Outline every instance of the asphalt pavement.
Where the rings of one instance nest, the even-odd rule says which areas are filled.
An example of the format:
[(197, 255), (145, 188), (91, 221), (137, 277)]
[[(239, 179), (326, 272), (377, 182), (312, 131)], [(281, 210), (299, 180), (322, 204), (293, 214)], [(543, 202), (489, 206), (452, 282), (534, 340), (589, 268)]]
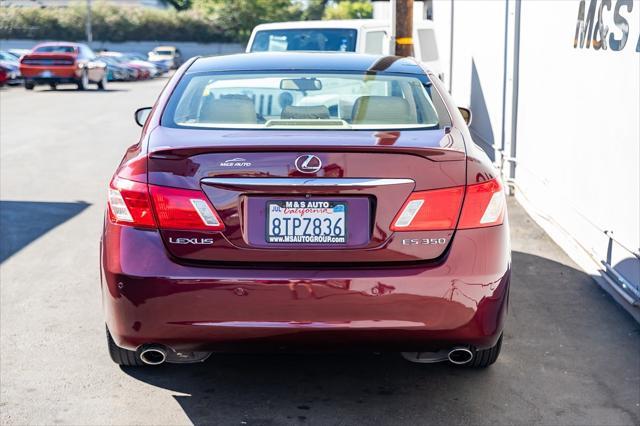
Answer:
[(156, 368), (122, 369), (111, 362), (107, 353), (99, 288), (98, 245), (108, 180), (128, 145), (135, 143), (140, 130), (132, 121), (135, 108), (151, 105), (167, 80), (111, 84), (107, 92), (37, 89), (31, 93), (20, 88), (0, 89), (0, 421), (3, 425), (31, 424), (120, 425), (143, 424), (315, 425), (488, 424), (521, 424), (640, 425), (640, 326), (585, 274), (543, 232), (512, 199), (509, 203), (513, 245), (513, 273), (510, 310), (501, 357), (493, 367), (483, 371), (456, 369), (445, 364), (429, 365), (410, 364), (396, 354), (368, 355), (215, 355), (200, 365), (169, 365)]

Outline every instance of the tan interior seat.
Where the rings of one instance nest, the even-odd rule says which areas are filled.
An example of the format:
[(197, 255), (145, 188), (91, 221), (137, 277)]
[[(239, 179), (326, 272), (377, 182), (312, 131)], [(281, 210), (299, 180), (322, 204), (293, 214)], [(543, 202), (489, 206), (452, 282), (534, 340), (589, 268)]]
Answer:
[(355, 102), (353, 107), (352, 124), (416, 124), (416, 119), (411, 117), (409, 103), (404, 99), (399, 97), (385, 96), (360, 96)]
[(257, 118), (255, 108), (253, 102), (250, 98), (242, 97), (224, 97), (219, 99), (212, 98), (205, 101), (201, 108), (199, 116), (199, 122), (204, 123), (226, 123), (249, 124), (257, 124)]

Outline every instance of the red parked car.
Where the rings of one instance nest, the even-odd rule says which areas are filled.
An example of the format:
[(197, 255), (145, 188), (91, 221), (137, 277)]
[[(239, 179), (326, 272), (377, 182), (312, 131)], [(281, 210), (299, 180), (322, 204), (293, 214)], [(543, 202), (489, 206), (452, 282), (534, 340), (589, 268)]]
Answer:
[(20, 60), (20, 70), (24, 80), (24, 85), (27, 90), (31, 90), (37, 85), (48, 85), (54, 89), (60, 84), (69, 83), (76, 84), (79, 90), (87, 90), (90, 84), (95, 83), (100, 90), (105, 90), (107, 82), (107, 73), (106, 64), (98, 59), (91, 49), (87, 45), (76, 43), (56, 42), (58, 43), (44, 43), (36, 45), (31, 52), (23, 56)]
[(138, 79), (141, 80), (145, 80), (151, 78), (151, 74), (149, 70), (149, 69), (143, 67), (135, 64), (127, 63), (126, 64), (126, 65), (136, 70), (138, 74)]
[(0, 66), (0, 87), (3, 87), (8, 81), (8, 70), (6, 69), (1, 65)]
[(399, 351), (416, 362), (448, 362), (478, 368), (493, 364), (499, 355), (510, 282), (510, 246), (504, 188), (488, 157), (472, 141), (467, 126), (471, 112), (456, 107), (440, 80), (413, 59), (341, 53), (256, 53), (189, 60), (175, 73), (153, 107), (137, 110), (135, 119), (143, 128), (139, 142), (129, 148), (110, 183), (101, 247), (101, 278), (109, 348), (112, 359), (120, 365), (198, 362), (215, 352), (290, 350), (344, 350)]
[(101, 57), (107, 57), (111, 58), (122, 65), (126, 67), (134, 69), (136, 72), (136, 79), (141, 80), (145, 80), (151, 78), (151, 66), (147, 66), (139, 61), (132, 60), (125, 55), (119, 52), (105, 51), (101, 51)]

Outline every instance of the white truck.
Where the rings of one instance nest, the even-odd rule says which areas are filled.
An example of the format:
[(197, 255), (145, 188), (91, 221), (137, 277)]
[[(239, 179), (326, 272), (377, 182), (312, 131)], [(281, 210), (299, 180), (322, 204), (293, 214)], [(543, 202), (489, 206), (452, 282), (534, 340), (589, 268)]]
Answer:
[[(256, 26), (253, 30), (246, 49), (247, 52), (284, 51), (341, 51), (373, 54), (388, 55), (391, 50), (391, 26), (389, 21), (369, 19), (359, 20), (337, 20), (288, 22), (263, 24)], [(413, 37), (415, 57), (444, 81), (445, 77), (439, 59), (437, 44), (433, 25), (431, 21), (426, 20), (414, 25), (414, 33)]]

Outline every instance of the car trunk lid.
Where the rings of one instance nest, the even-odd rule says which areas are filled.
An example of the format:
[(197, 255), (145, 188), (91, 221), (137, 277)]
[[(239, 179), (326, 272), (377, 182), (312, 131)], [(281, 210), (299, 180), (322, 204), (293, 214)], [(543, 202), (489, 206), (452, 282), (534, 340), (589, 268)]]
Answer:
[[(394, 220), (412, 192), (465, 186), (465, 155), (456, 136), (444, 130), (395, 132), (335, 131), (261, 131), (259, 137), (256, 132), (203, 130), (192, 131), (158, 128), (151, 136), (148, 170), (149, 184), (203, 191), (226, 227), (222, 232), (161, 229), (167, 248), (174, 257), (198, 262), (239, 263), (246, 265), (289, 263), (298, 265), (324, 263), (347, 265), (431, 260), (441, 256), (453, 237), (455, 225), (447, 229), (391, 232)], [(285, 207), (305, 209), (313, 215), (315, 206), (330, 206), (335, 234), (344, 236), (344, 240), (315, 242), (270, 239), (273, 224), (268, 220)], [(174, 140), (176, 134), (189, 136)]]
[(20, 63), (25, 66), (65, 66), (74, 65), (76, 58), (76, 54), (56, 53), (42, 53), (32, 52), (21, 58)]

